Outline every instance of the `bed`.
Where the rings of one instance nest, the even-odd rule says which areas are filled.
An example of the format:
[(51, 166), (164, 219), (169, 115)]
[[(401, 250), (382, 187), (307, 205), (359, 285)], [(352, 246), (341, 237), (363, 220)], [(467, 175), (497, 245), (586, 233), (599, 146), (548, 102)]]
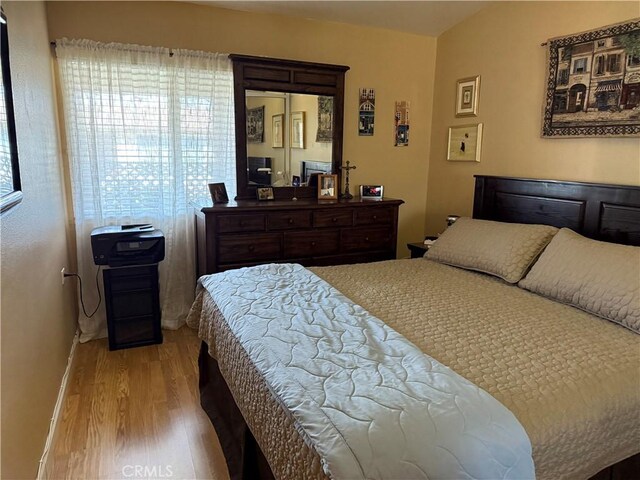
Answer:
[[(616, 479), (637, 475), (640, 439), (639, 398), (640, 379), (639, 336), (631, 330), (576, 308), (549, 299), (494, 276), (433, 261), (427, 258), (319, 268), (301, 271), (294, 266), (265, 266), (245, 270), (220, 282), (221, 292), (235, 282), (239, 290), (283, 272), (285, 277), (300, 276), (296, 289), (309, 280), (311, 287), (293, 294), (287, 302), (312, 305), (300, 292), (320, 292), (325, 284), (351, 302), (348, 310), (373, 317), (374, 329), (391, 328), (382, 333), (396, 332), (446, 369), (426, 364), (424, 369), (434, 375), (451, 371), (503, 405), (515, 418), (529, 440), (536, 478), (611, 478), (610, 465), (616, 464)], [(271, 376), (251, 354), (251, 341), (242, 343), (238, 331), (233, 331), (226, 298), (243, 296), (226, 294), (215, 298), (207, 288), (200, 288), (188, 321), (203, 341), (199, 362), (201, 403), (217, 430), (232, 478), (349, 478), (341, 472), (354, 472), (326, 459), (341, 448), (334, 432), (328, 448), (313, 429), (304, 427), (290, 397), (278, 394), (283, 378)], [(479, 220), (567, 227), (587, 237), (629, 245), (640, 245), (640, 188), (632, 187), (477, 176), (473, 217)], [(396, 440), (378, 452), (373, 445), (361, 446), (372, 438), (393, 437), (394, 424), (385, 426), (382, 419), (368, 424), (365, 442), (346, 442), (346, 449), (383, 458)], [(404, 459), (402, 478), (438, 478), (419, 469), (416, 461)], [(377, 465), (362, 477), (384, 477), (385, 465)], [(411, 452), (415, 445), (423, 440), (402, 445), (401, 451)], [(449, 456), (458, 463), (466, 462), (456, 450)], [(421, 374), (409, 370), (420, 361), (412, 357), (407, 375)], [(421, 423), (415, 420), (398, 422), (405, 427)], [(250, 319), (251, 305), (239, 309)], [(323, 341), (322, 334), (315, 340), (307, 350)], [(294, 338), (302, 346), (308, 336)], [(494, 451), (486, 456), (502, 461)], [(471, 472), (463, 478), (482, 477)], [(483, 425), (493, 433), (496, 425)], [(399, 438), (413, 438), (403, 431)], [(325, 431), (326, 425), (311, 425)], [(322, 301), (332, 302), (329, 293)], [(374, 396), (376, 388), (366, 392)], [(502, 415), (497, 409), (490, 415)], [(473, 451), (473, 444), (463, 449)]]

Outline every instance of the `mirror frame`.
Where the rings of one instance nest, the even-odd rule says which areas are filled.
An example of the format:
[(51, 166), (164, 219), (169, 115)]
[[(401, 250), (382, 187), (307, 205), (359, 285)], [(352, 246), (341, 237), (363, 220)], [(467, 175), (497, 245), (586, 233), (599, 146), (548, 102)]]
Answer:
[(8, 27), (7, 18), (3, 10), (0, 10), (0, 60), (2, 71), (2, 79), (3, 93), (5, 102), (7, 119), (7, 126), (10, 152), (12, 172), (13, 191), (0, 197), (0, 214), (5, 212), (22, 201), (23, 196), (22, 192), (19, 167), (16, 130), (10, 68), (8, 37)]
[[(246, 113), (245, 90), (269, 91), (330, 96), (334, 97), (334, 117), (332, 151), (332, 171), (338, 175), (338, 181), (341, 186), (341, 172), (339, 168), (342, 164), (343, 129), (344, 113), (344, 91), (345, 71), (350, 70), (348, 66), (334, 65), (233, 54), (229, 56), (233, 63), (236, 146), (237, 200), (256, 200), (256, 187), (248, 185), (247, 164)], [(298, 198), (318, 198), (315, 187), (278, 187), (273, 189), (275, 199), (291, 199), (294, 195)]]

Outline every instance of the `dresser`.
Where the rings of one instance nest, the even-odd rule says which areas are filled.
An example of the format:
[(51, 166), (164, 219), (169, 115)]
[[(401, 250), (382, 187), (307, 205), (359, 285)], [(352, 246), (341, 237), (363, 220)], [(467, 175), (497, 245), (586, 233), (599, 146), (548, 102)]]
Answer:
[(260, 202), (249, 200), (240, 200), (223, 205), (196, 208), (196, 235), (198, 276), (230, 269), (269, 263), (297, 263), (307, 266), (317, 266), (378, 261), (396, 258), (397, 227), (399, 206), (405, 202), (397, 199), (367, 200), (355, 199), (326, 203), (314, 200), (281, 200)]

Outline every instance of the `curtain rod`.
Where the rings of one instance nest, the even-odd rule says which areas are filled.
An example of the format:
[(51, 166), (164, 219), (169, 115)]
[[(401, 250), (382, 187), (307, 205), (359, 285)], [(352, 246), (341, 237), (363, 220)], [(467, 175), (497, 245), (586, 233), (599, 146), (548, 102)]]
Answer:
[[(55, 48), (57, 46), (57, 42), (55, 41), (51, 41), (50, 44), (50, 46)], [(169, 55), (171, 58), (174, 54), (175, 53), (171, 50), (169, 50)], [(138, 50), (130, 49), (128, 49), (124, 51), (137, 52), (138, 52)]]

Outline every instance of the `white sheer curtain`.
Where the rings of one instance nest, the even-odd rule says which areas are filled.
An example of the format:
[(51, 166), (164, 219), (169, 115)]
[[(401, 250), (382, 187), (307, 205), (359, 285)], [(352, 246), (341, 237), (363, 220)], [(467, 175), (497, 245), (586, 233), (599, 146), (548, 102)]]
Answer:
[[(59, 66), (71, 178), (79, 273), (83, 277), (85, 304), (89, 313), (98, 300), (93, 278), (96, 272), (90, 245), (90, 232), (94, 227), (132, 223), (150, 223), (164, 232), (166, 239), (166, 256), (160, 267), (160, 290), (163, 328), (178, 328), (183, 322), (193, 297), (195, 284), (195, 251), (193, 216), (189, 201), (208, 197), (207, 182), (225, 182), (230, 198), (235, 197), (235, 143), (233, 101), (233, 80), (231, 63), (226, 55), (211, 53), (161, 48), (63, 39), (57, 40), (56, 52)], [(81, 342), (106, 335), (106, 317), (103, 303), (99, 311), (90, 319), (80, 312)]]

